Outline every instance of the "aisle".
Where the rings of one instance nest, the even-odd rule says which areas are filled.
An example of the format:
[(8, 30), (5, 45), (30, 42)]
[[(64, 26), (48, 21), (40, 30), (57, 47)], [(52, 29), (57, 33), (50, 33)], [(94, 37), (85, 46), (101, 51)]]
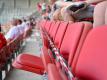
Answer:
[[(32, 35), (31, 36), (31, 37), (26, 40), (26, 45), (23, 51), (24, 53), (28, 52), (26, 53), (39, 56), (40, 52), (40, 45), (38, 44), (42, 43), (40, 41), (40, 37), (38, 33), (37, 32), (39, 32), (34, 30)], [(9, 73), (5, 80), (43, 80), (42, 77), (43, 76), (37, 75), (37, 74), (25, 71), (16, 69), (12, 69)], [(36, 33), (36, 36), (35, 34)]]

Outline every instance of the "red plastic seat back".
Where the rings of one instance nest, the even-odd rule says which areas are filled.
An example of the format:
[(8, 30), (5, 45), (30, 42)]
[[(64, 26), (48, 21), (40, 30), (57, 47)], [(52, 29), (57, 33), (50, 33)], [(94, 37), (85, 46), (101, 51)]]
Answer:
[(79, 40), (82, 33), (83, 27), (83, 23), (73, 23), (75, 24), (70, 23), (70, 25), (69, 23), (63, 39), (60, 49), (60, 52), (67, 61), (68, 59), (69, 54), (71, 51), (72, 49), (72, 53), (74, 53), (77, 46), (77, 44)]
[(56, 22), (57, 21), (53, 21), (51, 25), (50, 30), (49, 29), (48, 34), (51, 33)]
[(48, 32), (51, 26), (52, 22), (53, 21), (47, 21), (45, 27), (45, 31)]
[(82, 45), (83, 45), (84, 41), (85, 40), (87, 35), (92, 28), (92, 24), (89, 22), (83, 22), (84, 26), (81, 36), (80, 40), (79, 41), (78, 45), (76, 49), (75, 55), (72, 55), (72, 50), (69, 56), (68, 64), (71, 65), (72, 65), (72, 69), (76, 67), (75, 66), (77, 62), (81, 49)]
[(42, 20), (40, 25), (43, 30), (45, 26), (47, 21), (46, 20)]
[(103, 27), (105, 26), (100, 26), (102, 27), (93, 28), (95, 29), (91, 30), (86, 39), (83, 46), (79, 57), (78, 60), (75, 70), (75, 72), (74, 70), (76, 76), (82, 80), (107, 80), (107, 26)]
[(50, 33), (50, 37), (51, 37), (53, 41), (55, 37), (60, 24), (60, 21), (57, 21), (53, 27), (53, 29)]
[(56, 47), (60, 48), (64, 35), (67, 28), (68, 22), (66, 22), (62, 21), (60, 24), (59, 28), (55, 37), (54, 43)]
[[(85, 33), (83, 34), (84, 31), (86, 31), (86, 32), (90, 30), (90, 27), (92, 27), (91, 25), (87, 27), (89, 27), (88, 29), (84, 29), (85, 26), (84, 23), (80, 22), (82, 23), (69, 23), (66, 31), (61, 45), (60, 52), (67, 61), (69, 57), (69, 53), (71, 57), (70, 58), (71, 62), (72, 61), (76, 51), (81, 39), (82, 35), (86, 34)], [(83, 38), (82, 41), (84, 40)]]

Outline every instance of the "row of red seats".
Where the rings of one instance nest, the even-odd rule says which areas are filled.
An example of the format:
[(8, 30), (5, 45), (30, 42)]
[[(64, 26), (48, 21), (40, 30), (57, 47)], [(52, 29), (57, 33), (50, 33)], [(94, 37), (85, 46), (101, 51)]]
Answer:
[[(58, 31), (57, 30), (56, 31), (54, 27), (54, 30), (53, 28), (54, 32), (53, 31), (52, 32), (50, 27), (50, 37), (52, 34), (55, 34), (55, 30), (57, 34), (52, 37), (56, 36), (55, 37), (55, 40), (54, 40), (51, 38), (53, 40), (55, 47), (57, 47), (64, 58), (64, 60), (65, 58), (67, 62), (68, 60), (68, 65), (72, 65), (72, 67), (76, 67), (71, 63), (73, 63), (74, 56), (77, 56), (78, 59), (79, 52), (81, 48), (83, 42), (87, 34), (91, 29), (92, 28), (92, 24), (91, 24), (87, 22), (74, 23), (62, 22), (61, 22), (59, 26)], [(48, 28), (47, 30), (48, 27), (45, 26), (47, 28), (45, 28), (47, 32)], [(76, 60), (74, 62), (75, 63), (78, 61)], [(47, 23), (49, 24), (50, 22), (45, 23), (47, 24)], [(44, 46), (46, 46), (45, 44)], [(56, 23), (57, 25), (57, 22)], [(46, 43), (46, 40), (45, 41)]]
[[(107, 40), (106, 33), (107, 35), (106, 28), (107, 30), (106, 26), (104, 26), (92, 29), (92, 24), (91, 24), (87, 22), (82, 22), (72, 23), (61, 21), (56, 21), (58, 22), (52, 21), (47, 21), (43, 20), (40, 24), (41, 30), (41, 34), (43, 42), (43, 46), (42, 50), (41, 55), (40, 57), (35, 56), (26, 54), (20, 54), (15, 60), (13, 64), (14, 67), (20, 69), (25, 70), (36, 73), (41, 74), (45, 73), (44, 72), (48, 73), (49, 80), (69, 80), (69, 74), (73, 74), (73, 79), (93, 80), (106, 80), (106, 68), (107, 66), (105, 61), (106, 59), (106, 52), (107, 48), (106, 41)], [(63, 70), (66, 68), (64, 67), (63, 69), (63, 62), (65, 63), (66, 67), (67, 70)], [(63, 58), (62, 63), (61, 62), (59, 58)], [(69, 69), (70, 72), (71, 73), (66, 73)], [(59, 54), (54, 53), (57, 51)], [(71, 77), (70, 79), (71, 80)]]
[[(107, 76), (107, 71), (106, 66), (107, 68), (107, 63), (105, 62), (107, 57), (107, 53), (106, 55), (107, 50), (107, 46), (106, 42), (107, 38), (106, 36), (107, 32), (106, 33), (107, 27), (105, 24), (104, 26), (102, 26), (95, 28), (91, 30), (90, 31), (87, 36), (85, 40), (79, 53), (78, 57), (77, 59), (77, 55), (76, 57), (77, 53), (76, 54), (74, 58), (73, 63), (75, 65), (73, 68), (73, 65), (69, 65), (70, 69), (72, 69), (73, 77), (72, 79), (68, 79), (65, 73), (64, 75), (61, 68), (59, 69), (56, 65), (52, 64), (48, 64), (48, 74), (49, 80), (105, 80), (107, 79), (106, 74)], [(69, 54), (69, 58), (71, 57)], [(77, 60), (76, 62), (75, 64), (75, 60)], [(69, 61), (68, 62), (69, 64)]]

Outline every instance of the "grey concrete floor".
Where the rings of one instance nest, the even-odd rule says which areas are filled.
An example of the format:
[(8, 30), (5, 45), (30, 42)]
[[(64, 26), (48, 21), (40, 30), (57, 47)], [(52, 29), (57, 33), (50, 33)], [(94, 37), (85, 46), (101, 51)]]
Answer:
[[(25, 47), (22, 52), (25, 53), (31, 54), (34, 55), (40, 56), (40, 47), (41, 47), (40, 43), (41, 45), (40, 34), (39, 35), (37, 30), (33, 30), (33, 35), (32, 33), (31, 37), (26, 40), (26, 43)], [(6, 78), (5, 80), (43, 80), (43, 77), (42, 76), (35, 73), (33, 73), (21, 70), (15, 69), (13, 68), (9, 73)]]

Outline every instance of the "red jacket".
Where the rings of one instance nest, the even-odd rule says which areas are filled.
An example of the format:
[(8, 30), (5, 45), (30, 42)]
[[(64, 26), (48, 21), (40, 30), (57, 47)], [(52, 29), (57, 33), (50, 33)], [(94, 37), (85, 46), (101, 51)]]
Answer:
[(1, 32), (0, 34), (0, 49), (7, 45), (7, 42), (3, 34)]

